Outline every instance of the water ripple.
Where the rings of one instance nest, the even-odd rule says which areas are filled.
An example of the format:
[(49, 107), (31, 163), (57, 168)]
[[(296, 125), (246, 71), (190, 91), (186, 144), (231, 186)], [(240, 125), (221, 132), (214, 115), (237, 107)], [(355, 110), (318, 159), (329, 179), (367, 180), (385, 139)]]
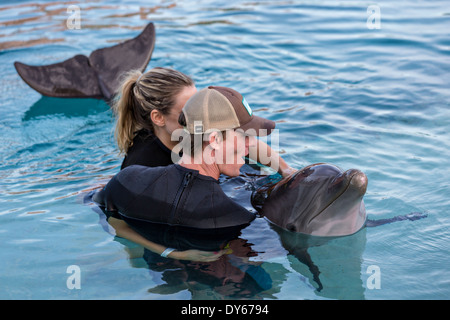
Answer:
[[(273, 280), (273, 288), (249, 298), (312, 299), (354, 297), (372, 299), (428, 299), (448, 297), (448, 210), (450, 189), (446, 173), (450, 164), (450, 135), (448, 73), (450, 69), (449, 14), (446, 1), (378, 2), (381, 12), (381, 29), (367, 29), (367, 2), (303, 1), (223, 2), (200, 0), (149, 4), (133, 0), (75, 2), (81, 8), (82, 30), (68, 30), (66, 24), (68, 2), (39, 3), (28, 1), (1, 3), (0, 8), (0, 94), (0, 209), (2, 248), (1, 269), (9, 271), (1, 276), (2, 298), (58, 299), (93, 298), (141, 298), (164, 299), (168, 296), (152, 292), (164, 282), (161, 273), (151, 271), (130, 253), (133, 245), (119, 242), (103, 229), (99, 215), (81, 201), (86, 193), (103, 185), (117, 172), (121, 162), (113, 137), (114, 118), (106, 104), (92, 99), (58, 99), (42, 97), (27, 86), (16, 73), (12, 63), (16, 60), (31, 64), (53, 63), (134, 37), (148, 21), (155, 21), (157, 36), (156, 47), (149, 67), (165, 66), (174, 68), (193, 76), (199, 88), (213, 84), (233, 87), (244, 94), (256, 114), (276, 121), (280, 133), (279, 150), (288, 163), (297, 168), (316, 162), (331, 162), (343, 168), (359, 168), (367, 174), (370, 184), (364, 201), (370, 218), (386, 218), (411, 212), (427, 212), (427, 219), (403, 222), (367, 229), (367, 233), (311, 248), (312, 258), (330, 279), (328, 295), (316, 291), (310, 271), (284, 249), (278, 235), (264, 219), (258, 219), (242, 235), (259, 254), (249, 260), (260, 263)], [(84, 268), (86, 284), (81, 293), (70, 293), (64, 285), (67, 265), (79, 264)], [(368, 290), (364, 285), (366, 267), (375, 264), (382, 269), (382, 290)], [(329, 261), (340, 258), (335, 254), (351, 244), (360, 246), (355, 263), (339, 259), (339, 269)], [(202, 290), (214, 297), (228, 298), (206, 285)], [(191, 293), (184, 289), (168, 297), (191, 298)], [(348, 279), (352, 293), (337, 292)], [(133, 276), (117, 281), (117, 271)], [(333, 274), (342, 275), (333, 280)]]

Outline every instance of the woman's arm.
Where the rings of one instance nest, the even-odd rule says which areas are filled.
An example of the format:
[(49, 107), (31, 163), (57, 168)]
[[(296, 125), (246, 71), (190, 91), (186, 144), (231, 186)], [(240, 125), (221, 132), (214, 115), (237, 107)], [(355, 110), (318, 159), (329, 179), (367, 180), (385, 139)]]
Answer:
[[(153, 242), (149, 240), (142, 236), (130, 227), (125, 221), (112, 217), (108, 218), (108, 222), (115, 230), (117, 236), (124, 238), (142, 246), (151, 251), (155, 253), (160, 254), (164, 252), (168, 248), (164, 246)], [(185, 260), (198, 261), (209, 262), (214, 261), (224, 254), (223, 250), (216, 252), (212, 252), (196, 250), (186, 250), (184, 251), (172, 251), (167, 257), (180, 260)]]
[(291, 167), (282, 159), (280, 155), (264, 142), (258, 139), (257, 138), (257, 142), (255, 146), (249, 148), (249, 158), (263, 165), (270, 167), (275, 170), (279, 173), (284, 177), (288, 176), (297, 170)]

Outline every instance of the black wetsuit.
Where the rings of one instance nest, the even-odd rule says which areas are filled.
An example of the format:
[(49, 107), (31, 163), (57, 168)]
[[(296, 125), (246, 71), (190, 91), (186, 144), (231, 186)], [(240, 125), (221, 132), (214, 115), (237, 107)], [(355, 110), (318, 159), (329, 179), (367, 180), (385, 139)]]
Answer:
[(93, 200), (103, 207), (108, 216), (120, 216), (126, 221), (130, 219), (134, 221), (144, 221), (204, 229), (222, 228), (241, 225), (250, 223), (256, 216), (228, 197), (223, 191), (216, 179), (202, 175), (196, 170), (188, 169), (176, 164), (167, 166), (151, 168), (137, 165), (130, 166), (120, 171), (101, 191), (94, 195)]
[(144, 129), (139, 131), (133, 140), (133, 145), (129, 149), (122, 163), (121, 170), (131, 165), (141, 165), (150, 167), (165, 166), (172, 164), (172, 151), (168, 148), (151, 132)]

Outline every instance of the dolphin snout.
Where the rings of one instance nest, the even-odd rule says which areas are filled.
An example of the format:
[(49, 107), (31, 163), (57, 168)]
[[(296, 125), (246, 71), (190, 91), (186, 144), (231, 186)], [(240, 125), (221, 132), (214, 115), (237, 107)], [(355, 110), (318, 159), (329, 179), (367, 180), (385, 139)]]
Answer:
[(350, 182), (349, 187), (351, 187), (359, 191), (360, 195), (364, 195), (366, 192), (368, 183), (368, 179), (366, 175), (361, 171), (356, 169), (351, 169), (345, 172), (346, 176), (349, 178)]

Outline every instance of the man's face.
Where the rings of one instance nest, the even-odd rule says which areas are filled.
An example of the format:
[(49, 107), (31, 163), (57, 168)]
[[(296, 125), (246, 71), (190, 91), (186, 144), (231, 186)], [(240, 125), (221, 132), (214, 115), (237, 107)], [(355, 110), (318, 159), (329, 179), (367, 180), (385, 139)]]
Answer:
[(227, 130), (225, 135), (218, 144), (218, 147), (215, 152), (215, 159), (221, 173), (231, 177), (240, 175), (240, 169), (245, 162), (243, 158), (248, 155), (249, 147), (256, 146), (256, 137), (252, 136), (247, 136), (243, 134), (243, 130)]

